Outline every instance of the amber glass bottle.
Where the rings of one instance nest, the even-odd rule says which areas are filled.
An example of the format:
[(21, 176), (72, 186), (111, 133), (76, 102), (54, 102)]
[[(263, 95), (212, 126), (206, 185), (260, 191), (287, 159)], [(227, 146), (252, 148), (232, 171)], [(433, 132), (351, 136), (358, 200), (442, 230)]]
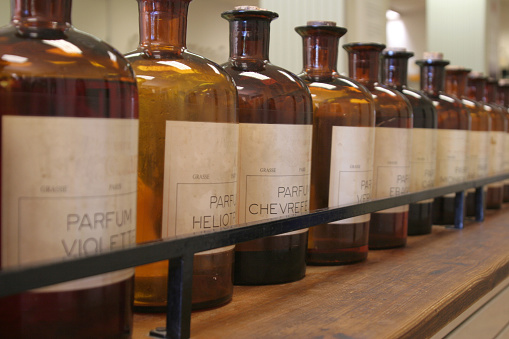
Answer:
[[(277, 13), (250, 6), (246, 6), (222, 13), (222, 17), (230, 22), (230, 58), (223, 66), (234, 79), (238, 88), (240, 129), (239, 150), (240, 154), (239, 167), (239, 222), (251, 222), (279, 216), (291, 216), (307, 212), (309, 207), (312, 119), (312, 100), (306, 85), (295, 75), (269, 62), (269, 37), (271, 21), (278, 17)], [(305, 259), (307, 243), (307, 229), (260, 239), (238, 244), (236, 248), (234, 278), (235, 284), (273, 284), (293, 281), (303, 278), (305, 274)]]
[[(505, 109), (506, 116), (509, 120), (509, 79), (500, 79), (498, 83), (498, 104)], [(504, 167), (504, 172), (509, 173), (509, 130), (505, 137), (504, 150), (504, 162), (503, 169)], [(509, 179), (505, 179), (504, 183), (503, 202), (509, 202)]]
[[(485, 93), (485, 101), (492, 109), (491, 117), (492, 116), (493, 123), (490, 158), (496, 171), (492, 174), (499, 174), (504, 172), (508, 155), (505, 146), (508, 129), (508, 123), (507, 110), (502, 106), (498, 104), (498, 82), (496, 78), (488, 77), (486, 82)], [(489, 184), (488, 187), (487, 208), (492, 209), (501, 209), (503, 202), (503, 193), (504, 181)]]
[[(476, 72), (472, 72), (468, 78), (468, 85), (469, 97), (482, 103), (484, 109), (491, 118), (491, 126), (489, 147), (488, 160), (489, 168), (488, 175), (500, 174), (503, 170), (505, 138), (507, 133), (507, 120), (503, 111), (497, 105), (488, 103), (487, 78), (480, 73)], [(486, 201), (486, 208), (491, 209), (497, 209), (501, 208), (503, 200), (503, 182), (497, 182), (488, 185)], [(493, 94), (490, 93), (489, 99), (494, 99)]]
[[(308, 22), (307, 26), (294, 28), (303, 39), (304, 59), (304, 69), (300, 76), (308, 86), (312, 94), (314, 104), (310, 206), (311, 210), (366, 201), (370, 201), (374, 150), (375, 114), (373, 98), (366, 88), (354, 80), (338, 75), (336, 68), (337, 63), (339, 38), (347, 32), (345, 28), (337, 27), (335, 22)], [(311, 227), (309, 231), (307, 264), (326, 265), (345, 264), (361, 261), (367, 258), (370, 214)]]
[[(133, 244), (135, 240), (136, 200), (136, 167), (138, 124), (137, 117), (137, 92), (133, 73), (126, 60), (115, 50), (94, 37), (74, 29), (70, 21), (71, 0), (14, 0), (11, 24), (0, 29), (0, 109), (2, 129), (1, 264), (2, 268), (11, 268), (43, 262), (87, 256)], [(130, 338), (132, 333), (132, 314), (133, 270), (129, 269), (34, 290), (0, 299), (0, 337), (7, 338)]]
[[(422, 92), (411, 89), (407, 85), (407, 73), (408, 59), (415, 54), (402, 49), (385, 50), (383, 54), (382, 79), (384, 84), (402, 93), (411, 103), (414, 116), (411, 158), (411, 172), (410, 191), (414, 192), (432, 188), (435, 181), (436, 157), (437, 140), (436, 136), (437, 120), (437, 113), (430, 99)], [(432, 227), (432, 206), (433, 200), (429, 199), (409, 205), (408, 235), (418, 235), (431, 233)]]
[[(473, 180), (477, 178), (488, 176), (489, 146), (491, 123), (491, 117), (483, 108), (482, 104), (467, 97), (467, 77), (471, 70), (458, 66), (446, 66), (446, 75), (445, 92), (450, 95), (455, 96), (460, 100), (469, 113), (471, 118), (471, 130), (469, 134), (469, 146), (467, 152), (467, 173), (466, 180)], [(466, 216), (476, 216), (475, 193), (475, 189), (468, 189), (466, 196)]]
[[(238, 127), (236, 109), (236, 89), (231, 79), (217, 64), (186, 50), (187, 11), (190, 0), (139, 0), (140, 28), (140, 43), (138, 49), (126, 55), (136, 74), (140, 98), (140, 132), (138, 182), (138, 223), (137, 242), (143, 242), (236, 224)], [(216, 306), (231, 300), (233, 290), (232, 273), (234, 248), (233, 246), (195, 254), (192, 291), (192, 304), (194, 309)], [(135, 306), (143, 310), (163, 310), (167, 300), (167, 261), (137, 267), (135, 277)]]
[[(399, 92), (380, 84), (380, 57), (385, 45), (373, 43), (351, 43), (343, 46), (348, 53), (349, 61), (349, 76), (363, 84), (371, 93), (375, 101), (376, 121), (373, 184), (373, 198), (383, 198), (408, 193), (410, 185), (411, 137), (411, 129), (413, 125), (413, 117), (412, 108), (408, 100)], [(408, 216), (409, 205), (405, 205), (373, 213), (372, 212), (370, 224), (369, 249), (380, 249), (405, 246), (407, 238)]]
[[(441, 53), (425, 53), (424, 59), (416, 62), (420, 67), (420, 87), (432, 101), (437, 110), (438, 122), (437, 168), (435, 186), (443, 186), (461, 182), (465, 180), (467, 173), (466, 157), (468, 138), (468, 133), (471, 127), (471, 118), (459, 99), (454, 96), (447, 95), (444, 91), (445, 87), (445, 66), (450, 63), (442, 58)], [(433, 223), (440, 225), (452, 225), (455, 221), (455, 193), (434, 199), (433, 212)]]

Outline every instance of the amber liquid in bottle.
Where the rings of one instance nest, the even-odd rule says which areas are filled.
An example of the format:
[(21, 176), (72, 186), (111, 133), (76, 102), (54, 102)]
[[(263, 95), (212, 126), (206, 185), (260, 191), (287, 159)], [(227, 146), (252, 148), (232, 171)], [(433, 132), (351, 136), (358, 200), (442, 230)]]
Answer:
[[(436, 186), (448, 185), (464, 181), (467, 173), (466, 155), (468, 138), (468, 132), (471, 126), (471, 120), (469, 112), (465, 110), (460, 100), (445, 93), (445, 67), (449, 62), (438, 57), (431, 56), (425, 59), (415, 62), (421, 67), (421, 78), (420, 82), (421, 88), (433, 102), (437, 110), (438, 122), (438, 132)], [(451, 193), (445, 196), (434, 199), (433, 208), (433, 224), (442, 225), (453, 225), (455, 221), (455, 194)]]
[[(498, 103), (504, 110), (507, 119), (509, 119), (509, 79), (500, 79), (498, 83)], [(505, 142), (504, 147), (505, 151), (504, 162), (504, 172), (509, 172), (509, 131), (505, 138)], [(503, 197), (503, 202), (509, 202), (509, 179), (504, 180)]]
[[(401, 93), (380, 84), (380, 77), (379, 62), (381, 53), (386, 45), (371, 43), (354, 43), (342, 46), (347, 50), (349, 58), (349, 76), (366, 86), (371, 93), (375, 102), (376, 118), (375, 147), (373, 181), (373, 194), (375, 198), (383, 198), (408, 193), (410, 184), (411, 129), (413, 125), (413, 113), (409, 102)], [(381, 249), (405, 246), (407, 238), (408, 218), (408, 205), (404, 205), (371, 214), (369, 244), (369, 249)]]
[[(501, 174), (504, 170), (504, 163), (506, 156), (507, 149), (505, 149), (506, 140), (508, 129), (508, 125), (507, 112), (504, 107), (497, 104), (497, 98), (498, 94), (497, 90), (497, 80), (493, 78), (487, 78), (486, 80), (484, 101), (487, 103), (487, 109), (489, 112), (492, 119), (492, 123), (490, 149), (490, 160), (491, 170), (490, 175)], [(501, 209), (503, 202), (504, 181), (493, 183), (488, 185), (488, 189), (486, 203), (488, 209)]]
[[(140, 28), (140, 43), (138, 49), (126, 55), (135, 72), (139, 91), (140, 113), (140, 130), (138, 184), (138, 224), (137, 239), (138, 243), (236, 224), (236, 186), (238, 126), (237, 122), (235, 86), (228, 75), (217, 64), (186, 50), (186, 29), (189, 0), (139, 0)], [(192, 305), (194, 309), (221, 305), (231, 300), (233, 291), (232, 275), (234, 246), (195, 254), (193, 266)], [(168, 265), (166, 261), (137, 267), (135, 277), (135, 307), (141, 311), (164, 311), (167, 301), (167, 283)]]
[[(125, 59), (112, 48), (93, 37), (75, 30), (70, 22), (71, 0), (50, 1), (37, 0), (33, 1), (13, 1), (11, 24), (0, 29), (0, 111), (2, 118), (2, 159), (3, 181), (1, 238), (2, 267), (15, 267), (19, 264), (36, 264), (38, 260), (61, 260), (66, 257), (76, 257), (110, 250), (109, 241), (124, 239), (110, 248), (119, 248), (134, 242), (136, 197), (137, 111), (137, 92), (133, 74)], [(0, 337), (5, 338), (130, 338), (132, 331), (132, 304), (133, 288), (132, 269), (84, 279), (6, 297), (0, 299)], [(85, 206), (95, 199), (89, 195), (102, 195), (106, 192), (119, 202), (103, 197), (95, 213), (99, 217), (104, 205), (116, 210), (130, 211), (129, 220), (120, 221), (123, 234), (100, 229), (84, 235), (87, 223), (80, 217), (93, 212)], [(15, 180), (22, 180), (31, 185), (36, 181), (40, 184), (23, 193), (24, 198), (30, 197), (32, 210), (21, 215), (19, 232), (23, 233), (25, 218), (40, 217), (29, 225), (30, 235), (22, 241), (12, 238), (13, 224), (9, 210), (25, 210), (26, 198), (15, 208), (8, 202), (19, 198), (10, 183)], [(117, 157), (99, 160), (109, 162), (112, 177), (119, 178), (119, 182), (104, 182), (104, 169), (87, 166), (115, 151)], [(48, 163), (36, 156), (28, 160), (10, 157), (13, 153), (22, 154), (24, 144), (41, 151)], [(85, 146), (73, 147), (85, 141), (110, 140), (111, 143), (99, 143), (100, 151), (95, 153)], [(21, 256), (17, 263), (12, 260), (13, 246), (19, 246)], [(10, 135), (16, 121), (22, 122), (20, 134)], [(69, 225), (55, 219), (52, 215), (62, 216), (67, 213)], [(85, 168), (93, 175), (83, 180), (81, 168)], [(71, 226), (76, 232), (68, 239), (66, 226)], [(10, 168), (18, 168), (22, 163), (25, 170), (12, 174)], [(117, 191), (108, 191), (108, 185), (118, 183)], [(97, 247), (99, 239), (109, 242), (101, 248)], [(123, 167), (123, 173), (118, 177), (115, 168)], [(57, 226), (46, 229), (49, 220)], [(75, 224), (79, 214), (82, 228)], [(61, 168), (68, 168), (70, 172), (62, 174)], [(78, 248), (80, 241), (87, 246)], [(69, 246), (62, 249), (62, 242)], [(83, 135), (85, 128), (90, 134)]]
[[(404, 50), (386, 50), (383, 54), (383, 58), (382, 77), (384, 85), (388, 86), (402, 93), (408, 100), (411, 104), (414, 116), (413, 125), (411, 181), (410, 190), (414, 192), (432, 188), (435, 180), (436, 156), (437, 141), (436, 137), (437, 119), (437, 113), (432, 102), (423, 92), (414, 90), (407, 86), (407, 69), (408, 59), (413, 56), (413, 52), (408, 52)], [(419, 235), (432, 233), (432, 207), (433, 199), (411, 204), (409, 205), (408, 235)]]
[[(374, 149), (374, 130), (375, 118), (374, 103), (370, 93), (358, 82), (339, 75), (336, 69), (339, 38), (345, 34), (347, 30), (331, 22), (308, 22), (308, 26), (294, 28), (303, 39), (304, 55), (304, 70), (300, 75), (311, 91), (314, 102), (310, 209), (313, 210), (369, 200), (371, 195), (372, 172)], [(307, 263), (314, 265), (336, 265), (358, 262), (367, 259), (370, 214), (309, 228)], [(356, 182), (357, 186), (348, 184)]]
[[(230, 59), (222, 66), (234, 79), (237, 86), (239, 101), (240, 138), (239, 143), (240, 154), (239, 169), (239, 223), (255, 221), (281, 216), (289, 216), (304, 213), (309, 210), (309, 188), (311, 152), (312, 114), (312, 100), (306, 85), (295, 75), (270, 63), (268, 56), (270, 22), (279, 16), (275, 13), (255, 7), (248, 6), (225, 12), (221, 16), (230, 22)], [(281, 283), (299, 280), (305, 276), (305, 259), (307, 243), (307, 229), (237, 244), (235, 256), (234, 283), (239, 284), (259, 285)]]
[[(455, 96), (460, 100), (469, 113), (471, 118), (471, 127), (467, 159), (467, 173), (466, 180), (471, 180), (484, 177), (488, 175), (489, 147), (489, 135), (491, 128), (491, 118), (480, 103), (468, 97), (467, 88), (467, 78), (470, 70), (462, 67), (452, 66), (447, 66), (446, 72), (445, 92), (450, 95)], [(474, 217), (476, 214), (475, 193), (475, 189), (469, 189), (466, 194), (465, 211), (467, 217)], [(487, 208), (484, 203), (483, 209)]]

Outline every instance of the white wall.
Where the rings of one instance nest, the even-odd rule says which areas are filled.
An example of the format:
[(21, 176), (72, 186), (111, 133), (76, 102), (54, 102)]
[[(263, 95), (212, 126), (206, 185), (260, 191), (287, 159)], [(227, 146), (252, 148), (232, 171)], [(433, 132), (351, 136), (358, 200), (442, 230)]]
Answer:
[(419, 88), (419, 76), (420, 72), (419, 68), (415, 63), (416, 60), (421, 59), (423, 54), (426, 50), (427, 46), (426, 23), (426, 17), (424, 12), (418, 11), (412, 11), (414, 12), (400, 13), (400, 20), (388, 21), (387, 24), (387, 47), (403, 47), (414, 53), (414, 57), (410, 58), (408, 64), (409, 85), (413, 88)]
[[(336, 22), (337, 26), (345, 27), (345, 15), (344, 0), (260, 0), (260, 7), (279, 13), (279, 17), (271, 23), (270, 51), (270, 59), (272, 63), (287, 69), (297, 74), (301, 72), (303, 68), (303, 49), (302, 38), (295, 32), (294, 27), (306, 25), (307, 21), (318, 20), (322, 21), (324, 20)], [(342, 66), (345, 54), (339, 49), (338, 67)], [(344, 38), (339, 43), (344, 42)]]
[(453, 64), (470, 68), (475, 71), (488, 72), (488, 65), (486, 53), (486, 42), (487, 0), (468, 1), (468, 7), (465, 0), (427, 0), (426, 4), (428, 48), (431, 51), (439, 51), (444, 53), (444, 58)]
[(509, 73), (509, 19), (508, 21), (509, 13), (509, 0), (505, 0), (500, 2), (500, 6), (501, 5), (499, 14), (500, 22), (500, 32), (498, 45), (499, 49), (498, 58), (498, 62), (501, 69), (506, 69)]

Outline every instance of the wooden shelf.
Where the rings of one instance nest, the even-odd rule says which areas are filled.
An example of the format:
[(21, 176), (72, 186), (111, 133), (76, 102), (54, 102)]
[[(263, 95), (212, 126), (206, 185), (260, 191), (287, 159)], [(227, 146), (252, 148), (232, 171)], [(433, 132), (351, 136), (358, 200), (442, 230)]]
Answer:
[[(308, 266), (306, 277), (300, 281), (287, 284), (268, 286), (236, 286), (232, 302), (220, 308), (192, 313), (191, 338), (308, 338), (312, 337), (337, 338), (410, 338), (431, 336), (455, 318), (509, 276), (509, 205), (503, 211), (487, 211), (485, 223), (478, 223), (467, 220), (463, 230), (434, 226), (432, 235), (410, 237), (405, 248), (377, 251), (370, 251), (367, 262), (346, 266)], [(165, 314), (136, 314), (133, 339), (147, 338), (150, 330), (165, 325)]]

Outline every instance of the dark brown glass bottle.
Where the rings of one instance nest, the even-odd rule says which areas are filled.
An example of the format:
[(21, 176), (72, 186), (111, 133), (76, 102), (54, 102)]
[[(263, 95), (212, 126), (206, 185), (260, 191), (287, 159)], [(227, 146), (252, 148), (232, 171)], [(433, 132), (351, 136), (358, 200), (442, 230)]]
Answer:
[[(503, 111), (497, 105), (488, 103), (487, 78), (481, 74), (473, 71), (468, 78), (468, 83), (469, 97), (474, 98), (482, 104), (484, 109), (491, 118), (491, 124), (489, 148), (489, 166), (488, 175), (500, 174), (503, 170), (505, 138), (507, 134), (507, 120)], [(487, 190), (486, 203), (486, 208), (491, 209), (497, 209), (501, 208), (503, 201), (503, 182), (488, 184)], [(488, 98), (493, 99), (496, 93), (490, 93)]]
[[(12, 2), (12, 19), (10, 25), (0, 29), (0, 110), (2, 129), (2, 178), (1, 267), (8, 268), (92, 255), (133, 244), (135, 240), (136, 200), (136, 168), (138, 133), (137, 91), (133, 73), (127, 61), (114, 49), (94, 37), (74, 29), (71, 23), (71, 0), (16, 0)], [(42, 288), (0, 299), (0, 338), (130, 338), (132, 334), (132, 318), (133, 268)]]
[[(446, 66), (446, 77), (445, 92), (460, 99), (465, 108), (468, 110), (471, 117), (471, 130), (469, 134), (469, 144), (467, 158), (467, 173), (466, 180), (472, 180), (483, 177), (488, 176), (489, 146), (489, 142), (491, 126), (491, 118), (480, 103), (467, 97), (467, 78), (470, 70), (463, 67), (455, 66)], [(468, 189), (466, 196), (466, 216), (476, 216), (475, 193), (475, 189)], [(483, 209), (487, 206), (483, 205)]]
[[(136, 74), (140, 98), (140, 129), (138, 187), (138, 222), (137, 239), (138, 243), (211, 229), (217, 229), (236, 224), (237, 184), (238, 117), (236, 111), (236, 89), (230, 77), (219, 65), (187, 50), (186, 45), (187, 13), (190, 0), (138, 0), (140, 20), (140, 43), (138, 49), (126, 55)], [(234, 246), (197, 253), (194, 257), (192, 292), (192, 308), (197, 309), (218, 306), (231, 300), (233, 292), (233, 266)], [(168, 266), (167, 261), (136, 267), (134, 306), (143, 311), (164, 311), (167, 301), (167, 282)]]
[[(408, 193), (410, 185), (411, 137), (411, 129), (413, 125), (413, 117), (412, 108), (408, 100), (399, 92), (380, 84), (380, 57), (385, 45), (374, 43), (351, 43), (343, 46), (348, 53), (349, 59), (349, 76), (363, 84), (371, 93), (375, 102), (376, 120), (374, 165), (373, 180), (373, 198), (383, 198)], [(408, 205), (405, 205), (378, 212), (372, 214), (370, 224), (369, 249), (381, 249), (405, 246), (407, 238), (408, 216)]]
[[(338, 26), (333, 22), (319, 22), (308, 22), (307, 26), (295, 27), (296, 32), (303, 37), (304, 70), (300, 76), (308, 86), (312, 94), (314, 106), (310, 206), (311, 210), (366, 201), (370, 201), (374, 150), (375, 124), (375, 112), (373, 99), (369, 91), (357, 81), (339, 75), (336, 69), (339, 38), (346, 33), (346, 29)], [(307, 263), (318, 265), (333, 265), (346, 264), (361, 261), (367, 258), (370, 214), (311, 227), (309, 233)]]
[[(437, 140), (436, 136), (437, 122), (437, 112), (431, 101), (423, 92), (414, 90), (407, 86), (407, 73), (408, 59), (414, 54), (403, 49), (385, 50), (383, 56), (382, 76), (383, 84), (400, 92), (408, 99), (411, 104), (414, 116), (413, 125), (410, 191), (414, 192), (432, 188), (435, 182), (436, 156)], [(433, 200), (429, 199), (409, 205), (408, 235), (418, 235), (431, 233), (432, 227), (432, 208)]]
[[(509, 120), (509, 79), (500, 79), (498, 83), (498, 104), (504, 107), (506, 114), (506, 116)], [(505, 138), (505, 142), (504, 146), (505, 152), (503, 169), (504, 167), (504, 172), (509, 172), (509, 131)], [(504, 185), (503, 202), (509, 202), (509, 179), (504, 180)]]
[[(297, 215), (309, 211), (310, 176), (311, 164), (312, 102), (310, 93), (305, 84), (295, 75), (269, 62), (269, 46), (270, 24), (272, 20), (278, 17), (277, 13), (250, 6), (246, 6), (222, 13), (222, 17), (230, 22), (230, 59), (222, 66), (234, 79), (237, 86), (239, 100), (240, 144), (239, 202), (238, 219), (240, 223), (257, 221), (273, 217)], [(294, 281), (303, 278), (305, 274), (305, 260), (307, 244), (307, 229), (237, 244), (235, 255), (234, 284), (273, 284)]]
[[(493, 122), (492, 134), (497, 134), (492, 139), (491, 143), (493, 146), (490, 157), (494, 158), (494, 166), (498, 166), (498, 171), (496, 168), (495, 170), (497, 174), (503, 173), (506, 165), (508, 148), (507, 150), (505, 147), (508, 129), (508, 123), (507, 110), (498, 104), (498, 83), (497, 79), (488, 76), (486, 83), (485, 96), (485, 100), (492, 109), (492, 118)], [(501, 209), (503, 202), (503, 192), (504, 182), (501, 181), (488, 186), (487, 209)], [(490, 195), (490, 187), (492, 187), (492, 192)], [(495, 114), (497, 118), (493, 117)]]
[[(460, 100), (453, 96), (448, 95), (444, 92), (445, 86), (445, 66), (450, 63), (442, 58), (441, 53), (425, 53), (424, 59), (415, 62), (421, 67), (420, 78), (420, 87), (432, 101), (437, 110), (438, 124), (437, 168), (435, 186), (443, 186), (461, 182), (465, 180), (467, 172), (466, 154), (467, 150), (468, 134), (471, 127), (471, 119), (469, 114), (464, 108)], [(453, 225), (455, 221), (455, 194), (451, 193), (442, 197), (434, 198), (433, 211), (433, 223), (440, 225)]]

